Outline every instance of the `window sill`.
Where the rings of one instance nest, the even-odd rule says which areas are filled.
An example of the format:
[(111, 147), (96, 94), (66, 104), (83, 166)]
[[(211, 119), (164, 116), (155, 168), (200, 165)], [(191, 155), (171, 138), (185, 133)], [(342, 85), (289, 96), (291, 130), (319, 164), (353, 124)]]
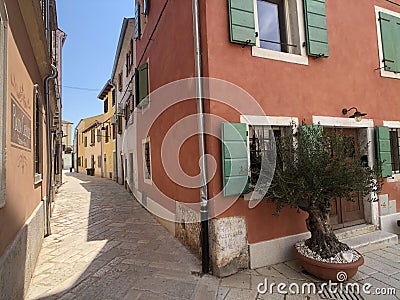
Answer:
[(151, 185), (152, 185), (152, 180), (150, 179), (144, 179), (144, 183)]
[[(385, 69), (381, 69), (381, 77), (397, 79), (400, 79), (400, 73), (396, 73), (384, 70)], [(385, 67), (382, 64), (381, 68)]]
[(34, 178), (34, 185), (36, 185), (42, 182), (42, 175), (37, 173), (35, 173)]
[(257, 57), (275, 60), (281, 61), (298, 64), (304, 65), (308, 65), (308, 56), (304, 56), (300, 55), (281, 52), (260, 48), (256, 46), (252, 46), (252, 56)]
[(392, 177), (388, 177), (387, 180), (388, 183), (391, 183), (400, 182), (400, 174), (392, 174)]

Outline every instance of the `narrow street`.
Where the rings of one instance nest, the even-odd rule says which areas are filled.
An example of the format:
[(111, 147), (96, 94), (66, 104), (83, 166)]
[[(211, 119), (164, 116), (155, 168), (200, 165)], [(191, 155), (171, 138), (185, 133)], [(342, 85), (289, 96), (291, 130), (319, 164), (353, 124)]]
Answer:
[(197, 273), (201, 267), (198, 260), (193, 256), (144, 209), (133, 198), (123, 187), (110, 180), (73, 173), (64, 173), (64, 183), (57, 194), (52, 220), (52, 235), (45, 238), (28, 295), (26, 299), (124, 299), (191, 299), (199, 279)]
[[(198, 276), (201, 269), (200, 262), (142, 207), (133, 198), (123, 187), (110, 180), (78, 173), (64, 173), (64, 182), (57, 195), (52, 220), (52, 235), (45, 238), (28, 294), (26, 299), (122, 299), (129, 300), (144, 299), (148, 300), (169, 299), (221, 300), (274, 299), (320, 299), (319, 295), (303, 295), (263, 294), (257, 293), (257, 286), (266, 279), (278, 282), (301, 284), (320, 281), (314, 277), (303, 273), (296, 260), (252, 270), (246, 270), (222, 279), (210, 275)], [(365, 265), (361, 267), (352, 282), (372, 284), (372, 292), (376, 288), (389, 288), (400, 289), (400, 249), (397, 244), (380, 250), (375, 250), (365, 253)], [(353, 299), (400, 299), (395, 296), (363, 295)]]

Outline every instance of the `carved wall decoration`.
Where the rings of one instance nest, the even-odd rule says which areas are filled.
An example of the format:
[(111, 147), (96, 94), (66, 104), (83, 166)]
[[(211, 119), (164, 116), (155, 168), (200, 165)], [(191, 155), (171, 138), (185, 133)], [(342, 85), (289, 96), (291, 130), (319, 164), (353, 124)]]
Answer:
[(24, 173), (26, 168), (28, 164), (28, 159), (24, 154), (20, 154), (20, 155), (17, 162), (17, 166), (20, 170), (21, 168), (22, 173)]
[(23, 83), (18, 83), (15, 74), (11, 74), (11, 92), (12, 94), (24, 108), (28, 111), (30, 111), (31, 107), (31, 102), (29, 98), (27, 96), (24, 87)]

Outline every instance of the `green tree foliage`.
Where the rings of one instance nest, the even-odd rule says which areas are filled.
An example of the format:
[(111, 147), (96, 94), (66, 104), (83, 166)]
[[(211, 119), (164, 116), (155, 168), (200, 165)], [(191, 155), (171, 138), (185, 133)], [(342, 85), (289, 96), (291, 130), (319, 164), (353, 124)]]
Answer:
[[(318, 125), (303, 125), (298, 127), (296, 132), (294, 127), (284, 136), (276, 138), (276, 163), (274, 176), (269, 187), (259, 183), (258, 193), (265, 194), (265, 197), (276, 204), (276, 215), (286, 205), (308, 213), (307, 226), (313, 236), (305, 242), (309, 248), (319, 254), (324, 258), (332, 257), (342, 250), (347, 250), (348, 246), (339, 242), (333, 232), (329, 222), (329, 212), (331, 208), (331, 201), (335, 199), (340, 198), (352, 201), (360, 194), (364, 197), (368, 196), (370, 201), (377, 199), (369, 197), (371, 194), (376, 195), (382, 190), (382, 180), (377, 176), (379, 167), (374, 169), (370, 168), (366, 159), (366, 155), (361, 155), (367, 149), (361, 149), (354, 139), (346, 135), (339, 129), (328, 129)], [(262, 163), (264, 170), (268, 169), (268, 159), (262, 159), (255, 157), (253, 163), (252, 175), (258, 173), (260, 182), (271, 182), (262, 176), (264, 171), (260, 172)]]

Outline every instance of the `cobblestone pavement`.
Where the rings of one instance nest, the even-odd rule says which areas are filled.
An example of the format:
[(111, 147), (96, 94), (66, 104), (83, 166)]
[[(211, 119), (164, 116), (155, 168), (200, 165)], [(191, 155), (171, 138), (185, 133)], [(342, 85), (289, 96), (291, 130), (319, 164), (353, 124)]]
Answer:
[[(229, 300), (252, 299), (320, 299), (313, 295), (296, 296), (271, 293), (259, 294), (256, 287), (267, 279), (269, 284), (276, 283), (297, 284), (301, 287), (302, 283), (319, 282), (315, 278), (302, 273), (301, 267), (294, 261), (240, 273), (223, 279), (219, 279), (209, 275), (198, 277), (201, 267), (200, 262), (145, 210), (133, 198), (123, 187), (110, 180), (72, 173), (64, 173), (64, 183), (58, 193), (52, 219), (52, 235), (45, 239), (26, 299), (147, 299), (184, 299), (207, 300), (212, 299)], [(368, 283), (372, 285), (370, 291), (375, 292), (377, 288), (395, 288), (400, 296), (400, 249), (397, 245), (380, 250), (370, 252), (365, 255), (365, 265), (361, 267), (354, 280), (361, 284)], [(400, 299), (393, 296), (364, 295), (347, 299)]]

